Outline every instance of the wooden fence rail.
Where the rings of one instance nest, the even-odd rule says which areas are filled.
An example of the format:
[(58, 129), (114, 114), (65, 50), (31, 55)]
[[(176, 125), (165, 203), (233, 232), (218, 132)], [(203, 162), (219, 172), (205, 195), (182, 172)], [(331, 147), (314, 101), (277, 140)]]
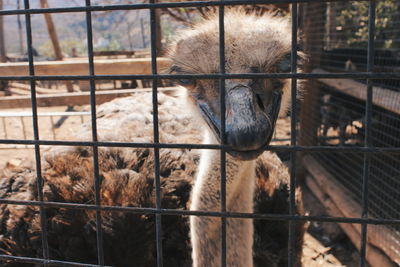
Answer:
[[(127, 59), (95, 59), (94, 64), (95, 74), (100, 75), (123, 75), (136, 74), (143, 75), (152, 73), (151, 68), (151, 58), (129, 58)], [(88, 60), (80, 58), (76, 60), (58, 61), (35, 62), (35, 74), (39, 76), (54, 75), (54, 76), (63, 75), (89, 75), (89, 67)], [(28, 66), (28, 62), (18, 62), (14, 63), (0, 63), (0, 76), (25, 76), (29, 75)], [(160, 72), (164, 70), (168, 67), (170, 61), (166, 58), (157, 58), (157, 63), (158, 71)]]

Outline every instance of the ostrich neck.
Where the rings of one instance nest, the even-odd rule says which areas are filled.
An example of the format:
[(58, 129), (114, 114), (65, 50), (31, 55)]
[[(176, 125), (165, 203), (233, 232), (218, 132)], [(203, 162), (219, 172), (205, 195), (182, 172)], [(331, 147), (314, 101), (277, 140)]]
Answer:
[[(255, 179), (255, 161), (239, 161), (226, 154), (226, 210), (229, 212), (241, 212), (252, 213), (253, 209), (253, 198)], [(221, 211), (220, 200), (220, 151), (216, 150), (204, 150), (202, 153), (198, 173), (193, 190), (192, 199), (191, 210), (210, 211)], [(216, 217), (191, 216), (190, 220), (191, 228), (191, 236), (193, 252), (193, 267), (219, 266), (221, 257), (221, 241), (220, 237), (221, 227), (221, 219)], [(253, 221), (249, 219), (227, 218), (226, 238), (227, 252), (226, 256), (227, 266), (231, 267), (235, 266), (252, 267)]]

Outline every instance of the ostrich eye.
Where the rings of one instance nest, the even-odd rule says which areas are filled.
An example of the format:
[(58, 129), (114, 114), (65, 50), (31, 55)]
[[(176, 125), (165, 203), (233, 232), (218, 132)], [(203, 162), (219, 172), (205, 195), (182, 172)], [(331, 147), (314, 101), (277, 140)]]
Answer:
[(191, 79), (180, 79), (178, 80), (179, 84), (180, 84), (184, 86), (193, 85), (195, 81)]
[(255, 66), (251, 67), (250, 68), (251, 73), (261, 73), (261, 71), (259, 67)]
[(291, 70), (291, 55), (289, 54), (287, 54), (283, 59), (279, 61), (277, 65), (278, 69), (279, 72), (283, 72), (283, 73), (292, 71)]
[(284, 84), (281, 80), (277, 79), (272, 79), (272, 86), (273, 90), (278, 90), (283, 89), (281, 88), (285, 85)]

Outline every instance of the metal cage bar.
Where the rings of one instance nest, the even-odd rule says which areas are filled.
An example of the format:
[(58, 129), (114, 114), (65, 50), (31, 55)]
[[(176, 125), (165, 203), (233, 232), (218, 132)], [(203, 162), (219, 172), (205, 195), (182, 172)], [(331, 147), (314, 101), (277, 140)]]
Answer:
[[(291, 8), (292, 37), (291, 44), (291, 73), (293, 74), (297, 73), (297, 42), (298, 20), (298, 8), (297, 3), (292, 3)], [(296, 211), (295, 188), (296, 190), (296, 165), (297, 151), (290, 151), (290, 160), (291, 164), (290, 173), (289, 212), (290, 215), (295, 215)], [(297, 94), (297, 79), (292, 77), (291, 82), (291, 139), (290, 143), (292, 146), (296, 146), (297, 134), (296, 128), (296, 124)], [(288, 266), (294, 266), (295, 262), (294, 258), (296, 253), (295, 248), (296, 233), (295, 230), (295, 222), (289, 221), (288, 249)]]
[[(156, 18), (155, 9), (150, 9), (150, 20), (151, 42), (151, 67), (153, 75), (157, 76), (157, 55), (162, 51), (157, 51), (157, 45), (156, 47), (157, 39)], [(159, 134), (158, 111), (158, 103), (157, 86), (158, 80), (154, 79), (152, 81), (152, 94), (153, 116), (153, 142), (157, 145), (159, 142)], [(160, 159), (159, 148), (154, 147), (154, 167), (156, 194), (156, 208), (157, 210), (161, 209), (161, 192), (160, 169)], [(163, 267), (162, 246), (162, 230), (161, 226), (162, 220), (161, 214), (155, 214), (156, 224), (156, 240), (157, 262), (157, 267)], [(155, 0), (150, 0), (151, 5), (155, 3)]]
[[(88, 58), (89, 62), (89, 74), (93, 76), (95, 75), (94, 65), (93, 46), (93, 38), (92, 19), (91, 12), (87, 11), (86, 13), (86, 17)], [(98, 156), (98, 147), (94, 145), (92, 146), (93, 154), (93, 163), (95, 199), (95, 204), (98, 208), (101, 206), (100, 187), (100, 178)], [(104, 265), (103, 238), (102, 229), (102, 222), (101, 213), (100, 209), (96, 209), (96, 237), (97, 253), (98, 263), (100, 266)], [(94, 80), (90, 78), (90, 96), (91, 118), (92, 135), (92, 139), (94, 143), (98, 141), (97, 125), (96, 118), (96, 97), (95, 93), (96, 89)], [(86, 0), (85, 3), (86, 7), (91, 7), (91, 0)]]
[(170, 79), (174, 80), (177, 79), (219, 79), (223, 78), (228, 79), (266, 79), (270, 78), (287, 79), (295, 78), (300, 79), (305, 79), (309, 80), (314, 79), (350, 79), (348, 78), (357, 79), (400, 79), (400, 73), (394, 72), (350, 72), (346, 73), (295, 73), (297, 74), (289, 73), (262, 73), (240, 74), (234, 74), (230, 73), (222, 74), (218, 73), (210, 74), (171, 74), (131, 75), (72, 75), (58, 76), (60, 75), (48, 76), (0, 76), (0, 80), (19, 80), (23, 81), (50, 80), (113, 80), (146, 79), (157, 79), (155, 80)]
[[(25, 22), (28, 54), (29, 70), (29, 75), (34, 76), (35, 74), (33, 52), (32, 43), (33, 42), (32, 38), (31, 15), (29, 14), (25, 14)], [(47, 233), (46, 212), (45, 206), (41, 206), (43, 207), (39, 207), (40, 217), (41, 235), (41, 239), (43, 250), (43, 257), (45, 260), (49, 260), (49, 250), (47, 237)], [(34, 136), (34, 140), (40, 140), (39, 132), (37, 108), (36, 93), (36, 85), (34, 81), (30, 81), (31, 93), (31, 97), (32, 115)], [(38, 198), (40, 202), (43, 202), (43, 180), (41, 170), (41, 160), (40, 145), (35, 143), (35, 156), (36, 166)], [(24, 0), (24, 6), (25, 10), (29, 10), (30, 6), (29, 4), (29, 0)], [(45, 267), (47, 266), (46, 261), (44, 264)]]
[[(36, 144), (41, 145), (64, 146), (86, 146), (109, 147), (124, 147), (147, 148), (174, 148), (179, 149), (183, 148), (190, 149), (223, 149), (227, 151), (231, 151), (230, 147), (226, 145), (210, 144), (189, 144), (153, 143), (108, 142), (104, 141), (66, 141), (44, 140), (34, 140), (12, 139), (0, 139), (0, 144), (11, 144), (34, 145)], [(400, 154), (400, 147), (341, 147), (319, 146), (287, 146), (269, 145), (262, 148), (266, 151), (283, 151), (288, 152), (292, 151), (317, 152), (343, 152), (366, 153), (375, 153), (386, 154), (391, 153)]]
[[(370, 0), (369, 3), (368, 24), (368, 28), (367, 71), (369, 72), (373, 71), (374, 61), (374, 48), (375, 26), (376, 8), (376, 4), (375, 0)], [(371, 128), (372, 112), (373, 88), (371, 79), (367, 79), (367, 100), (365, 105), (366, 123), (366, 131), (364, 141), (364, 146), (369, 147), (371, 143)], [(370, 154), (364, 154), (363, 172), (362, 183), (362, 212), (361, 216), (364, 218), (368, 217), (368, 188), (370, 165)], [(361, 224), (360, 257), (360, 267), (366, 266), (366, 255), (367, 233), (367, 224)]]
[(251, 213), (223, 212), (194, 211), (186, 210), (164, 209), (133, 207), (108, 206), (104, 205), (99, 207), (95, 205), (89, 204), (64, 203), (56, 202), (28, 201), (0, 199), (0, 203), (4, 204), (36, 206), (38, 207), (43, 206), (54, 208), (84, 209), (93, 210), (99, 209), (103, 211), (123, 211), (132, 213), (145, 214), (179, 215), (192, 216), (226, 217), (227, 218), (244, 218), (266, 220), (276, 220), (299, 221), (337, 222), (338, 223), (348, 223), (363, 224), (361, 223), (380, 225), (385, 224), (400, 225), (400, 219), (386, 219), (362, 218), (356, 217), (352, 218), (348, 217), (309, 216), (290, 215), (280, 214), (257, 214)]
[[(149, 3), (135, 4), (113, 5), (82, 7), (49, 8), (43, 9), (31, 9), (23, 11), (24, 10), (4, 10), (0, 11), (0, 15), (34, 14), (53, 13), (63, 13), (95, 11), (129, 10), (149, 9), (162, 8), (202, 7), (215, 6), (235, 6), (239, 5), (260, 4), (273, 4), (278, 2), (284, 4), (284, 3), (290, 3), (327, 2), (327, 0), (225, 0), (227, 1), (199, 1), (183, 2)], [(330, 2), (342, 2), (346, 0), (328, 0)], [(355, 1), (364, 2), (370, 0), (353, 0)]]
[[(225, 14), (223, 6), (220, 6), (218, 16), (219, 14), (219, 55), (220, 73), (225, 75), (225, 41), (224, 16)], [(221, 204), (221, 209), (220, 209), (222, 213), (226, 212), (226, 153), (224, 149), (221, 149), (220, 152), (220, 177)], [(226, 137), (225, 130), (226, 126), (225, 121), (225, 112), (226, 108), (225, 97), (225, 80), (223, 77), (219, 79), (219, 87), (221, 111), (221, 129), (220, 138), (222, 144), (226, 144)], [(226, 267), (226, 237), (227, 223), (226, 218), (221, 217), (221, 267)]]

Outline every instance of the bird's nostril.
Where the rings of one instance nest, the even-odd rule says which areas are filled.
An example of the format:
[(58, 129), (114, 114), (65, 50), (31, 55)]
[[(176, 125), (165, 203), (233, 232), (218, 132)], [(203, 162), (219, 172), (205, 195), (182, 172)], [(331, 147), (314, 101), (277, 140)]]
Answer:
[(263, 110), (265, 109), (263, 102), (260, 96), (261, 95), (256, 94), (257, 103), (259, 107)]

